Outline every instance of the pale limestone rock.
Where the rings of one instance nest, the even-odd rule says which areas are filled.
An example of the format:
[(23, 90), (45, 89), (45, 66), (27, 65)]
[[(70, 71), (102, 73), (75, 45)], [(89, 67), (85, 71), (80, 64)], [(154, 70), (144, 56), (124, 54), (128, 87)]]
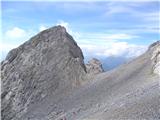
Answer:
[(153, 48), (152, 47), (153, 51), (152, 58), (151, 59), (153, 62), (153, 72), (159, 75), (160, 77), (160, 42), (158, 41), (154, 43), (154, 46), (152, 46)]
[(101, 62), (97, 59), (95, 58), (91, 59), (88, 63), (87, 65), (86, 63), (86, 69), (88, 74), (96, 74), (104, 72), (104, 70), (103, 70)]

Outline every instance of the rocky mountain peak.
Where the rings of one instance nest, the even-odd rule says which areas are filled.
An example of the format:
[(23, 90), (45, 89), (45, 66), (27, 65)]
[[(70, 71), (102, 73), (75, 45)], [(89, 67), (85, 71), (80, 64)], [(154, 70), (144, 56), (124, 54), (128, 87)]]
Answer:
[(72, 37), (72, 36), (67, 33), (65, 28), (61, 26), (56, 26), (43, 31), (33, 37), (28, 41), (18, 47), (14, 49), (9, 52), (6, 58), (2, 63), (1, 71), (2, 85), (2, 119), (9, 120), (13, 119), (17, 120), (30, 108), (31, 104), (35, 104), (36, 102), (40, 101), (44, 98), (46, 99), (53, 94), (57, 94), (62, 90), (66, 92), (75, 87), (76, 86), (80, 85), (83, 80), (86, 73), (86, 69), (83, 60), (83, 55), (81, 50), (76, 43)]
[(156, 48), (154, 47), (159, 46), (160, 42), (160, 40), (157, 41), (153, 43), (149, 46), (149, 49)]
[(93, 74), (97, 74), (103, 72), (104, 72), (104, 71), (101, 63), (98, 59), (95, 58), (91, 59), (88, 63), (87, 65), (86, 63), (86, 65), (87, 74), (88, 73), (91, 74), (89, 73)]

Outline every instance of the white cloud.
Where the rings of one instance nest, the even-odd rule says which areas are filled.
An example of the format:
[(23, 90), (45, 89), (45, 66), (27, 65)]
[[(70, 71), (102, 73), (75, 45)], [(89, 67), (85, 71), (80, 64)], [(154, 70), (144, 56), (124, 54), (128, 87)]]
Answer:
[(12, 28), (14, 29), (9, 30), (5, 33), (5, 37), (6, 36), (10, 38), (20, 38), (26, 36), (26, 31), (20, 28), (16, 27)]
[(0, 61), (4, 60), (4, 59), (9, 51), (14, 48), (18, 47), (18, 45), (9, 44), (8, 42), (8, 44), (2, 43), (0, 45)]
[(145, 52), (145, 51), (147, 47), (145, 46), (140, 45), (130, 44), (126, 42), (117, 42), (107, 43), (108, 42), (104, 43), (104, 45), (87, 44), (80, 44), (80, 46), (82, 49), (86, 57), (87, 56), (93, 56), (91, 57), (96, 56), (106, 57), (113, 56), (122, 56), (127, 58), (136, 57)]
[(142, 46), (133, 44), (130, 44), (126, 42), (123, 42), (123, 40), (132, 40), (135, 38), (141, 37), (139, 36), (130, 34), (122, 33), (115, 34), (97, 33), (83, 33), (73, 32), (69, 23), (68, 22), (60, 21), (56, 24), (59, 25), (61, 25), (65, 27), (67, 30), (74, 38), (77, 42), (80, 47), (81, 47), (83, 52), (85, 56), (92, 56), (90, 57), (97, 56), (101, 56), (105, 57), (112, 56), (116, 56), (131, 57), (135, 57), (141, 54), (145, 51), (147, 47), (146, 46)]
[(10, 29), (5, 32), (4, 33), (2, 37), (2, 43), (12, 44), (17, 45), (19, 45), (23, 43), (29, 39), (30, 37), (34, 35), (38, 32), (40, 31), (35, 31), (31, 29), (32, 30), (29, 29), (25, 30), (27, 29), (23, 29), (18, 27), (14, 27)]
[(0, 46), (1, 51), (3, 51), (7, 52), (12, 49), (17, 47), (17, 45), (10, 44), (8, 43), (9, 44), (3, 43), (1, 43)]
[(77, 39), (79, 39), (80, 35), (81, 34), (75, 31), (73, 33), (73, 31), (69, 23), (62, 20), (61, 20), (59, 21), (58, 21), (56, 25), (60, 25), (66, 28), (67, 32), (73, 36), (74, 39), (75, 37), (75, 41)]
[(46, 26), (42, 25), (40, 25), (39, 30), (40, 31), (46, 30), (48, 28)]
[(0, 46), (1, 51), (9, 51), (9, 50), (14, 48), (28, 40), (33, 36), (39, 32), (44, 30), (48, 28), (47, 27), (43, 25), (41, 25), (40, 24), (39, 29), (37, 25), (38, 30), (36, 29), (37, 30), (27, 29), (23, 29), (19, 27), (14, 27), (6, 31), (2, 37), (1, 43)]
[(140, 37), (140, 36), (130, 34), (122, 33), (113, 33), (115, 34), (111, 33), (113, 34), (101, 33), (81, 33), (81, 36), (83, 36), (88, 39), (93, 39), (91, 40), (95, 39), (104, 40), (105, 38), (105, 42), (107, 40), (127, 40)]
[(4, 59), (8, 52), (12, 49), (17, 47), (21, 44), (28, 40), (29, 40), (29, 38), (38, 32), (36, 32), (32, 30), (26, 30), (18, 27), (14, 27), (12, 28), (9, 30), (8, 30), (5, 32), (4, 33), (2, 37), (0, 43), (1, 41), (0, 46), (0, 52), (1, 52), (0, 54), (1, 58), (0, 60), (2, 60), (2, 57)]
[(126, 42), (117, 42), (113, 43), (110, 47), (105, 49), (104, 52), (101, 52), (103, 53), (98, 55), (113, 56), (120, 56), (131, 57), (135, 57), (143, 53), (146, 49), (146, 48), (147, 47), (133, 44), (130, 44)]
[(134, 35), (123, 33), (119, 34), (115, 34), (107, 35), (109, 36), (105, 39), (120, 39), (124, 40), (125, 39), (129, 39), (138, 38), (140, 36)]

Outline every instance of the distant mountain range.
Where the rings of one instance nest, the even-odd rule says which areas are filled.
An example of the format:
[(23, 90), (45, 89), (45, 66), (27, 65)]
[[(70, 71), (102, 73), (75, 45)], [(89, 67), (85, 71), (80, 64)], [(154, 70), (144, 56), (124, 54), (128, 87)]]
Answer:
[(115, 56), (112, 56), (108, 57), (105, 59), (102, 58), (101, 60), (103, 67), (105, 70), (106, 71), (110, 70), (119, 66), (120, 65), (125, 63), (131, 60), (133, 58), (127, 58), (120, 56), (119, 57), (117, 56), (113, 57)]

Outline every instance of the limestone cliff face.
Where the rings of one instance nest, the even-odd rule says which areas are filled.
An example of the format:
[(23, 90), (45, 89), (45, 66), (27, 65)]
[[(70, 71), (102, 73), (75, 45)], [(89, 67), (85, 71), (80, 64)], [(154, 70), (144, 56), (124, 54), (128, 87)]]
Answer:
[(159, 75), (160, 77), (160, 41), (158, 41), (154, 43), (150, 46), (150, 51), (152, 49), (153, 50), (152, 54), (152, 58), (151, 59), (153, 63), (153, 71), (154, 73)]
[(60, 26), (56, 26), (41, 32), (17, 48), (10, 51), (5, 60), (1, 63), (2, 91), (2, 120), (18, 120), (24, 113), (28, 111), (28, 107), (37, 102), (50, 95), (59, 91), (66, 91), (76, 86), (80, 85), (83, 80), (86, 73), (86, 69), (83, 60), (83, 55), (81, 50), (71, 36), (67, 33), (65, 28)]

